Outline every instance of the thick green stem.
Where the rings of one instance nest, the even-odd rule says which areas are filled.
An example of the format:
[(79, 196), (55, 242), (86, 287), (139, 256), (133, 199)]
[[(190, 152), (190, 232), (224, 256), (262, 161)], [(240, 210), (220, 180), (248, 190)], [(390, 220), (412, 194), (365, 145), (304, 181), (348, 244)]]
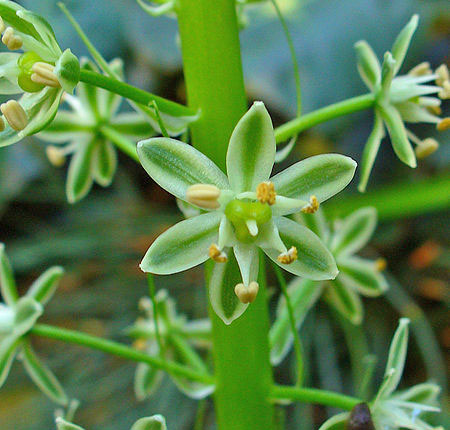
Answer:
[(88, 70), (81, 69), (80, 76), (80, 81), (90, 85), (102, 88), (142, 105), (147, 106), (152, 102), (156, 102), (160, 110), (170, 115), (179, 116), (190, 116), (195, 115), (194, 111), (182, 105), (153, 94), (128, 84), (105, 75)]
[(305, 388), (286, 386), (281, 386), (275, 385), (272, 390), (272, 398), (279, 400), (294, 400), (306, 403), (322, 404), (323, 405), (339, 408), (346, 410), (351, 410), (356, 404), (361, 403), (360, 399), (329, 391), (310, 388)]
[(371, 93), (348, 99), (325, 107), (296, 118), (282, 125), (275, 129), (275, 134), (277, 143), (283, 142), (305, 130), (324, 122), (352, 113), (373, 107), (375, 103), (375, 99), (374, 94)]
[(63, 341), (68, 343), (72, 343), (101, 351), (130, 360), (138, 362), (143, 362), (177, 376), (187, 377), (193, 380), (209, 384), (213, 383), (214, 379), (210, 374), (195, 371), (190, 368), (168, 360), (157, 358), (116, 342), (100, 338), (83, 333), (71, 330), (42, 324), (36, 324), (30, 333), (34, 335)]
[[(234, 127), (246, 110), (247, 105), (243, 80), (235, 0), (180, 0), (177, 10), (188, 99), (191, 108), (200, 110), (200, 119), (191, 126), (194, 146), (213, 160), (224, 170), (228, 142)], [(218, 430), (274, 429), (274, 413), (269, 398), (272, 376), (269, 360), (268, 332), (269, 326), (264, 277), (261, 277), (258, 297), (238, 320), (227, 326), (210, 310), (216, 381), (215, 403)]]

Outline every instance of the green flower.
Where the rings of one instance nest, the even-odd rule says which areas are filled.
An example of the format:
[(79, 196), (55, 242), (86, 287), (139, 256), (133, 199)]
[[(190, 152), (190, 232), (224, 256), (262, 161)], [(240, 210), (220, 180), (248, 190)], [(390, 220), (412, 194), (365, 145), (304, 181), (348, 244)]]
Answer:
[[(144, 314), (144, 318), (140, 318), (127, 332), (138, 339), (135, 345), (145, 349), (151, 356), (160, 356), (175, 360), (201, 372), (207, 371), (206, 366), (193, 347), (192, 341), (197, 346), (210, 347), (209, 337), (211, 328), (209, 319), (187, 321), (185, 316), (177, 314), (175, 303), (168, 295), (167, 291), (161, 289), (155, 296), (158, 313), (157, 326), (155, 322), (155, 316), (152, 303), (149, 298), (145, 297), (140, 301), (140, 307)], [(165, 372), (141, 362), (137, 367), (135, 375), (134, 388), (137, 399), (141, 401), (152, 395), (159, 387), (164, 377)], [(192, 381), (178, 376), (170, 375), (171, 379), (182, 392), (191, 398), (200, 399), (210, 395), (214, 390), (214, 385), (208, 385)], [(157, 329), (162, 345), (162, 350), (159, 348)]]
[[(436, 407), (437, 398), (441, 390), (437, 385), (430, 383), (423, 383), (402, 391), (395, 391), (401, 379), (406, 358), (409, 328), (409, 319), (401, 319), (390, 346), (384, 379), (374, 399), (368, 404), (373, 425), (376, 430), (394, 430), (399, 429), (422, 430), (431, 430), (436, 429), (420, 418), (421, 413), (434, 412), (439, 412), (440, 408)], [(351, 413), (347, 412), (332, 417), (321, 426), (319, 430), (345, 430), (349, 428), (347, 423), (351, 417)]]
[[(449, 128), (449, 118), (439, 118), (441, 98), (446, 99), (450, 97), (450, 82), (446, 66), (442, 66), (433, 73), (428, 63), (423, 63), (415, 67), (406, 75), (397, 76), (404, 60), (412, 38), (418, 24), (418, 16), (414, 15), (410, 21), (401, 31), (393, 45), (391, 52), (386, 52), (382, 66), (372, 49), (366, 41), (360, 41), (355, 44), (358, 60), (358, 71), (365, 84), (375, 96), (376, 101), (374, 126), (365, 147), (362, 160), (359, 190), (364, 192), (381, 142), (385, 135), (385, 128), (387, 129), (394, 151), (401, 161), (413, 168), (417, 165), (416, 158), (422, 158), (428, 156), (438, 148), (438, 143), (433, 139), (426, 139), (422, 141), (405, 128), (404, 122), (416, 123), (421, 122), (437, 124), (437, 129), (441, 131)], [(423, 85), (435, 80), (437, 85)], [(415, 151), (412, 146), (411, 141), (417, 145)], [(432, 96), (437, 94), (440, 98)]]
[[(65, 95), (63, 99), (71, 110), (60, 110), (51, 124), (37, 136), (47, 142), (55, 143), (61, 145), (47, 147), (47, 154), (50, 161), (57, 166), (63, 165), (67, 155), (72, 155), (70, 163), (66, 185), (67, 200), (71, 203), (77, 202), (88, 194), (94, 182), (104, 187), (109, 186), (113, 179), (117, 165), (117, 156), (115, 146), (102, 134), (102, 128), (107, 126), (124, 136), (136, 140), (153, 135), (153, 130), (143, 115), (138, 113), (117, 113), (123, 98), (108, 91), (80, 82), (76, 89), (75, 95)], [(109, 65), (119, 77), (123, 78), (123, 62), (117, 58)], [(94, 64), (84, 59), (82, 69), (98, 71)]]
[(18, 354), (28, 374), (40, 389), (44, 393), (54, 401), (65, 406), (68, 401), (66, 394), (54, 375), (40, 360), (36, 355), (26, 335), (33, 327), (37, 320), (43, 314), (43, 307), (51, 297), (56, 289), (59, 281), (63, 274), (63, 269), (59, 267), (53, 267), (44, 272), (31, 286), (25, 296), (19, 298), (11, 266), (4, 250), (4, 245), (0, 243), (0, 290), (5, 304), (0, 304), (0, 388), (6, 379), (15, 356)]
[[(162, 415), (153, 415), (153, 416), (140, 419), (134, 423), (130, 430), (167, 430), (167, 427), (165, 419)], [(61, 417), (57, 417), (56, 422), (57, 430), (84, 430), (83, 428), (77, 425), (71, 423), (67, 421)]]
[[(180, 222), (157, 238), (146, 254), (141, 264), (142, 271), (158, 274), (170, 274), (185, 270), (202, 263), (210, 257), (216, 262), (210, 284), (210, 298), (216, 313), (228, 324), (238, 317), (255, 297), (258, 289), (257, 279), (259, 263), (258, 248), (262, 249), (270, 258), (289, 272), (315, 280), (333, 279), (338, 272), (334, 259), (323, 243), (314, 233), (284, 216), (300, 211), (315, 210), (320, 202), (324, 201), (340, 191), (349, 183), (354, 174), (356, 163), (350, 158), (335, 154), (321, 155), (301, 161), (269, 179), (273, 167), (276, 147), (271, 119), (262, 102), (256, 102), (238, 123), (231, 136), (226, 159), (228, 177), (207, 157), (189, 145), (169, 138), (154, 138), (138, 143), (138, 154), (142, 164), (151, 177), (161, 186), (175, 196), (208, 212)], [(230, 282), (220, 282), (235, 265), (234, 257), (239, 265), (242, 279), (238, 279), (234, 291), (240, 300), (235, 297)], [(233, 258), (230, 248), (235, 252)]]
[[(335, 279), (326, 281), (320, 284), (296, 277), (288, 286), (288, 291), (294, 310), (296, 325), (299, 329), (307, 313), (314, 303), (322, 296), (326, 302), (344, 317), (354, 324), (361, 324), (363, 317), (363, 307), (360, 295), (371, 297), (376, 297), (384, 293), (388, 286), (386, 280), (381, 272), (385, 265), (384, 260), (380, 259), (374, 261), (355, 256), (368, 242), (374, 233), (377, 222), (376, 210), (371, 207), (364, 207), (352, 213), (342, 220), (335, 221), (332, 230), (327, 223), (321, 210), (314, 214), (297, 214), (295, 218), (319, 236), (323, 242), (327, 245), (336, 261), (339, 273)], [(270, 331), (271, 355), (272, 364), (277, 365), (284, 359), (292, 346), (293, 336), (290, 328), (288, 312), (284, 298), (280, 297), (276, 320)]]
[(80, 68), (77, 58), (68, 50), (62, 52), (56, 40), (53, 30), (45, 19), (23, 8), (12, 1), (0, 0), (0, 29), (3, 33), (2, 42), (12, 51), (23, 49), (23, 53), (8, 52), (0, 54), (0, 94), (10, 95), (15, 94), (22, 94), (18, 101), (11, 100), (1, 105), (0, 109), (3, 115), (0, 121), (0, 147), (12, 144), (27, 136), (37, 133), (48, 125), (56, 115), (63, 91), (71, 93), (79, 81)]

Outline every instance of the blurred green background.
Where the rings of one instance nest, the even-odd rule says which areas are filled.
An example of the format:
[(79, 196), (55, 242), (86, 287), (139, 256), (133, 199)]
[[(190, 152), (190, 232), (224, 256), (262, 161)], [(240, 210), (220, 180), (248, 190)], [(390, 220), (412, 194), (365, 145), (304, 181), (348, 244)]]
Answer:
[[(95, 188), (80, 204), (69, 206), (64, 193), (66, 170), (53, 168), (45, 157), (44, 144), (36, 139), (31, 139), (0, 150), (0, 242), (5, 242), (22, 290), (49, 265), (62, 265), (68, 270), (42, 321), (128, 342), (122, 331), (137, 318), (137, 300), (147, 292), (145, 278), (137, 267), (141, 257), (157, 233), (181, 218), (172, 197), (157, 187), (137, 164), (121, 155), (119, 170), (110, 189)], [(405, 70), (426, 59), (436, 66), (448, 60), (450, 19), (447, 1), (427, 0), (278, 0), (288, 20), (299, 58), (305, 112), (365, 92), (356, 70), (353, 43), (364, 37), (381, 56), (413, 13), (419, 13), (422, 19), (405, 63)], [(405, 217), (401, 214), (382, 220), (368, 253), (385, 256), (392, 281), (388, 297), (365, 300), (366, 317), (363, 325), (368, 334), (370, 349), (380, 357), (377, 376), (379, 382), (390, 339), (400, 314), (413, 318), (413, 332), (404, 383), (415, 383), (431, 378), (445, 384), (450, 338), (448, 313), (449, 227), (450, 185), (447, 181), (447, 206), (435, 212), (424, 206), (415, 216)], [(127, 430), (137, 418), (155, 413), (165, 414), (170, 430), (192, 429), (197, 409), (196, 403), (179, 393), (167, 377), (160, 392), (140, 404), (134, 398), (132, 384), (135, 365), (97, 352), (43, 339), (32, 340), (38, 351), (59, 377), (70, 396), (82, 401), (76, 422), (92, 430)], [(129, 82), (184, 103), (185, 97), (175, 22), (169, 18), (150, 18), (132, 0), (66, 0), (66, 4), (106, 58), (123, 57)], [(295, 91), (289, 54), (281, 28), (269, 3), (247, 10), (248, 26), (241, 34), (248, 100), (264, 99), (277, 125), (295, 115)], [(320, 304), (309, 316), (302, 330), (309, 370), (308, 385), (351, 393), (353, 389), (345, 337), (332, 314)], [(54, 405), (40, 394), (24, 373), (16, 362), (5, 386), (0, 392), (0, 430), (52, 430)], [(373, 119), (370, 111), (330, 122), (302, 135), (288, 162), (311, 155), (332, 150), (359, 159)], [(369, 190), (381, 190), (389, 183), (414, 183), (434, 177), (448, 178), (450, 150), (442, 133), (440, 150), (413, 170), (399, 163), (386, 141), (376, 162)], [(181, 274), (156, 279), (157, 288), (167, 288), (177, 301), (179, 310), (193, 319), (207, 315), (201, 268)], [(18, 2), (49, 19), (63, 47), (70, 47), (77, 56), (88, 54), (53, 0), (26, 0)], [(319, 407), (289, 406), (287, 417), (287, 429), (316, 429), (332, 410)], [(355, 183), (325, 206), (334, 213), (345, 211), (347, 198), (353, 202), (356, 188)], [(276, 380), (287, 383), (293, 376), (292, 359), (275, 370)], [(412, 127), (421, 138), (435, 134), (433, 127)], [(214, 429), (213, 410), (208, 402), (205, 428)], [(414, 301), (424, 310), (424, 315), (414, 306)]]

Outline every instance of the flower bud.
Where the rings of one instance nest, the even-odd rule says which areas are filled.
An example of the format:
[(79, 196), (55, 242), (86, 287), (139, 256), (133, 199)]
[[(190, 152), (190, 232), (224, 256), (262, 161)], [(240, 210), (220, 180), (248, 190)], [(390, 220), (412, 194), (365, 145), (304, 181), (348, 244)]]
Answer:
[(371, 415), (370, 409), (366, 403), (362, 403), (355, 405), (351, 412), (349, 418), (347, 425), (347, 430), (375, 430)]

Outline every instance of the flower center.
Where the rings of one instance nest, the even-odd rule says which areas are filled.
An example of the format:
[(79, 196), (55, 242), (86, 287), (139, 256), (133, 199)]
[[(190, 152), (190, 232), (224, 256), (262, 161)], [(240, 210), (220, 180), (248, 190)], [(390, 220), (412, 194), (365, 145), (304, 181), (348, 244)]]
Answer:
[(18, 78), (18, 86), (26, 92), (32, 93), (41, 91), (45, 85), (34, 82), (31, 78), (34, 72), (33, 69), (33, 65), (39, 62), (43, 62), (42, 58), (36, 53), (32, 51), (29, 51), (20, 56), (18, 60), (19, 73)]
[(241, 242), (247, 243), (251, 243), (255, 241), (259, 231), (259, 227), (269, 221), (272, 217), (272, 210), (268, 204), (257, 201), (240, 200), (234, 199), (228, 203), (225, 209), (225, 215), (231, 223), (233, 225), (237, 239)]

